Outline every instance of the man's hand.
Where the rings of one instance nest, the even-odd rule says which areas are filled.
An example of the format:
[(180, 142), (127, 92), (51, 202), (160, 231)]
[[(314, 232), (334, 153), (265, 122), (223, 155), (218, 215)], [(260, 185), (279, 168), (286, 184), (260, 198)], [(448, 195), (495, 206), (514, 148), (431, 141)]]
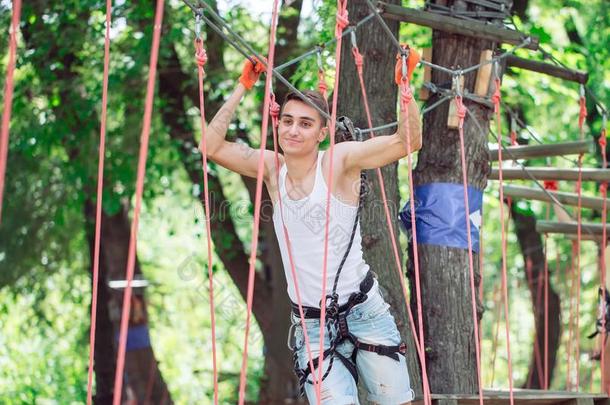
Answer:
[(247, 90), (251, 89), (257, 81), (261, 73), (265, 70), (265, 66), (263, 64), (258, 58), (252, 57), (252, 58), (257, 64), (253, 64), (248, 58), (244, 63), (242, 70), (242, 73), (239, 79), (239, 82), (242, 83)]
[[(410, 48), (406, 43), (401, 45), (404, 49), (408, 49), (409, 53), (406, 63), (407, 65), (408, 78), (410, 82), (415, 68), (419, 62), (421, 58), (418, 52), (414, 48)], [(396, 57), (397, 61), (395, 67), (395, 82), (398, 86), (401, 84), (403, 75), (402, 70), (402, 56), (399, 52)]]

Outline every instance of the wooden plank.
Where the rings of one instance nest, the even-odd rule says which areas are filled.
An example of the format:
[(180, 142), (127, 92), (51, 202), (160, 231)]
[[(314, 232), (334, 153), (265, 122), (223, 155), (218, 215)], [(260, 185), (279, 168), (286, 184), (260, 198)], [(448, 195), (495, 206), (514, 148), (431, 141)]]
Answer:
[[(576, 234), (578, 228), (576, 222), (568, 222), (546, 221), (541, 220), (536, 222), (536, 231), (540, 233), (549, 233), (572, 234)], [(602, 224), (594, 223), (581, 223), (581, 234), (596, 235), (602, 235), (603, 229)], [(606, 224), (606, 232), (610, 237), (610, 224)]]
[(561, 405), (594, 405), (594, 401), (593, 398), (574, 398), (569, 400), (568, 400), (561, 403)]
[[(506, 147), (502, 149), (503, 160), (509, 160), (533, 158), (572, 155), (583, 153), (590, 153), (594, 151), (594, 146), (593, 141), (589, 140), (579, 141), (551, 144), (537, 145), (523, 145)], [(498, 149), (490, 149), (490, 161), (498, 161), (499, 157)]]
[[(556, 200), (563, 204), (574, 206), (578, 206), (578, 196), (576, 193), (572, 193), (548, 191), (546, 192), (540, 189), (513, 185), (505, 185), (503, 187), (504, 195), (514, 198), (529, 199), (547, 202), (554, 202), (550, 195), (556, 198)], [(596, 197), (586, 196), (582, 196), (581, 201), (582, 207), (597, 210), (602, 210), (603, 208), (604, 199)], [(610, 209), (610, 199), (606, 199), (607, 208)]]
[[(564, 405), (569, 403), (591, 405), (607, 405), (608, 396), (600, 393), (594, 394), (590, 393), (559, 391), (547, 391), (527, 389), (514, 389), (514, 403), (517, 405), (553, 405), (560, 404)], [(479, 398), (477, 394), (432, 394), (431, 396), (433, 405), (479, 405)], [(483, 390), (483, 397), (485, 405), (510, 405), (509, 391), (487, 390)], [(423, 398), (419, 397), (411, 403), (415, 405), (423, 405)]]
[[(493, 64), (488, 62), (487, 64), (483, 65), (478, 69), (477, 74), (474, 93), (481, 97), (486, 97), (488, 93), (489, 89), (490, 82)], [(493, 51), (490, 49), (486, 49), (481, 52), (480, 63), (491, 60), (493, 56)]]
[[(392, 19), (429, 27), (441, 31), (494, 41), (495, 42), (518, 45), (523, 42), (523, 36), (519, 32), (475, 21), (469, 21), (425, 11), (407, 8), (379, 1), (376, 8), (380, 9), (383, 16)], [(529, 36), (531, 42), (524, 47), (537, 51), (539, 44), (539, 39), (534, 36)]]
[(534, 61), (518, 57), (514, 55), (508, 55), (506, 58), (506, 62), (508, 66), (524, 69), (571, 81), (584, 84), (588, 81), (588, 73), (581, 71), (569, 69), (559, 66), (538, 61)]
[[(524, 168), (506, 168), (502, 170), (504, 180), (531, 180), (533, 178), (537, 180), (549, 180), (572, 181), (578, 181), (578, 169), (561, 169), (541, 167), (527, 167), (527, 174)], [(594, 169), (586, 168), (582, 170), (582, 181), (610, 181), (610, 169)], [(488, 179), (493, 180), (498, 180), (498, 169), (492, 169)]]
[[(432, 47), (427, 47), (422, 49), (422, 60), (429, 62), (432, 62)], [(431, 78), (432, 70), (430, 66), (426, 65), (424, 67), (424, 83), (431, 82)], [(430, 92), (428, 88), (422, 86), (420, 90), (419, 97), (423, 101), (427, 100), (430, 96)]]

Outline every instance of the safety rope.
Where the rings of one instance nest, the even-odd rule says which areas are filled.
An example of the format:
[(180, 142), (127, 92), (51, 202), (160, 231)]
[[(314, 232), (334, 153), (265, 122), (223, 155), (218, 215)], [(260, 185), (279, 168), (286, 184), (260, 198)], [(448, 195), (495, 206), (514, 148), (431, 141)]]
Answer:
[(94, 361), (96, 334), (99, 274), (99, 265), (101, 234), (103, 187), (103, 182), (106, 128), (107, 114), (107, 100), (108, 90), (110, 39), (112, 0), (106, 0), (106, 6), (104, 60), (102, 91), (102, 107), (100, 121), (100, 139), (98, 159), (98, 171), (96, 201), (96, 215), (92, 282), (92, 294), (90, 320), (91, 324), (90, 329), (89, 344), (90, 350), (89, 355), (87, 389), (87, 405), (91, 405), (92, 401)]
[[(512, 364), (512, 360), (510, 346), (510, 326), (508, 300), (507, 271), (507, 242), (504, 215), (503, 171), (502, 164), (502, 134), (500, 105), (501, 95), (501, 83), (498, 70), (498, 63), (494, 64), (495, 77), (494, 81), (495, 87), (494, 93), (492, 97), (496, 117), (497, 131), (498, 153), (499, 192), (500, 196), (500, 200), (499, 204), (500, 210), (502, 258), (502, 284), (505, 324), (505, 329), (507, 349), (509, 392), (510, 405), (514, 405), (514, 401)], [(470, 211), (466, 208), (467, 216)], [(463, 138), (463, 132), (459, 135)], [(469, 218), (467, 219), (469, 225)]]
[[(580, 372), (579, 368), (580, 360), (580, 335), (579, 331), (580, 311), (581, 273), (581, 253), (582, 231), (582, 166), (584, 154), (580, 153), (578, 157), (578, 179), (576, 185), (578, 197), (577, 216), (576, 269), (577, 282), (576, 287), (576, 304), (575, 315), (576, 321), (575, 346), (576, 354), (575, 358), (576, 362), (576, 388), (578, 389), (580, 385), (579, 381), (580, 377)], [(585, 95), (585, 90), (583, 85), (581, 85), (579, 103), (580, 109), (578, 123), (580, 140), (584, 139), (584, 124), (587, 113)]]
[(261, 129), (261, 138), (259, 150), (259, 159), (258, 163), (256, 187), (254, 213), (254, 222), (252, 228), (252, 235), (251, 248), (249, 262), (249, 274), (247, 292), (247, 311), (241, 372), (240, 373), (239, 396), (239, 405), (243, 405), (245, 400), (248, 351), (248, 340), (251, 321), (254, 290), (254, 283), (256, 272), (256, 267), (258, 240), (259, 233), (262, 192), (266, 145), (268, 131), (269, 115), (265, 112), (269, 111), (271, 86), (273, 75), (273, 68), (275, 53), (276, 32), (278, 15), (278, 0), (274, 0), (269, 40), (268, 59), (266, 66), (266, 72), (265, 91), (263, 111), (264, 111)]
[[(315, 376), (315, 370), (307, 325), (305, 321), (305, 316), (300, 291), (294, 258), (292, 251), (292, 245), (290, 239), (288, 230), (285, 224), (283, 204), (280, 189), (280, 166), (278, 144), (279, 144), (278, 133), (279, 118), (281, 109), (280, 105), (276, 102), (275, 95), (271, 92), (271, 97), (269, 113), (272, 120), (272, 130), (274, 154), (277, 194), (277, 203), (280, 214), (284, 236), (286, 242), (292, 278), (294, 283), (295, 291), (301, 324), (303, 330), (305, 345), (308, 357), (308, 362), (315, 389), (319, 383)], [(318, 395), (316, 389), (314, 394)]]
[(132, 284), (135, 266), (136, 245), (143, 190), (151, 122), (154, 97), (156, 74), (164, 7), (164, 0), (157, 0), (156, 6), (152, 45), (144, 114), (140, 145), (136, 185), (135, 201), (129, 247), (126, 274), (127, 285), (124, 290), (120, 328), (116, 370), (115, 375), (113, 405), (120, 405), (121, 401), (126, 350), (127, 336), (130, 313), (132, 290)]
[(201, 135), (201, 148), (204, 191), (204, 206), (206, 221), (206, 234), (208, 278), (209, 296), (209, 304), (211, 320), (212, 356), (213, 374), (214, 404), (218, 405), (218, 370), (216, 340), (216, 328), (214, 294), (213, 273), (213, 252), (211, 234), (211, 222), (208, 175), (207, 142), (207, 130), (205, 118), (205, 107), (203, 82), (204, 74), (204, 67), (208, 60), (203, 40), (200, 35), (200, 27), (201, 21), (199, 15), (196, 15), (196, 36), (194, 44), (195, 48), (195, 57), (197, 65), (198, 75), (198, 87)]
[(469, 265), (471, 296), (472, 312), (475, 337), (475, 350), (477, 369), (477, 377), (479, 397), (479, 404), (483, 405), (483, 392), (481, 376), (481, 358), (479, 340), (480, 342), (479, 333), (477, 312), (474, 267), (474, 262), (472, 248), (470, 216), (468, 193), (468, 176), (466, 162), (466, 157), (463, 126), (466, 113), (466, 109), (462, 102), (461, 89), (459, 77), (454, 76), (454, 81), (457, 91), (455, 98), (458, 120), (458, 128), (460, 143), (460, 149), (462, 172), (464, 193), (465, 213)]
[[(605, 253), (608, 237), (606, 229), (607, 215), (607, 195), (608, 181), (600, 183), (600, 192), (603, 203), (602, 210), (602, 237), (600, 247), (600, 279), (602, 294), (603, 311), (601, 315), (601, 346), (600, 355), (601, 387), (600, 392), (606, 392), (608, 388), (603, 386), (603, 379), (606, 373), (605, 366), (605, 344), (607, 335), (606, 326), (605, 306), (606, 300), (606, 253)], [(606, 148), (607, 144), (606, 134), (607, 130), (607, 119), (606, 114), (603, 114), (602, 127), (598, 142), (601, 150), (602, 160), (602, 169), (608, 167)]]
[[(411, 309), (409, 303), (406, 285), (402, 275), (402, 268), (394, 229), (388, 204), (383, 175), (380, 168), (376, 169), (379, 184), (383, 203), (386, 222), (390, 236), (394, 259), (404, 295), (406, 308), (409, 315), (411, 329), (413, 334), (421, 364), (424, 396), (424, 402), (428, 405), (430, 401), (430, 393), (425, 356), (425, 348), (422, 313), (418, 249), (415, 222), (414, 197), (412, 178), (412, 160), (409, 123), (409, 117), (408, 104), (413, 100), (408, 77), (410, 73), (405, 71), (400, 86), (400, 103), (401, 113), (404, 114), (408, 153), (407, 157), (411, 200), (411, 215), (413, 235), (413, 247), (416, 287), (416, 295), (418, 314), (419, 336), (416, 332)], [(352, 32), (351, 38), (353, 55), (359, 81), (367, 122), (369, 129), (373, 129), (372, 118), (364, 78), (364, 58), (358, 47), (355, 32)], [(371, 138), (375, 138), (375, 131), (370, 131)], [(403, 64), (406, 69), (406, 61), (403, 57)]]
[(14, 85), (14, 76), (17, 41), (17, 35), (19, 28), (21, 9), (21, 0), (13, 0), (12, 5), (12, 16), (10, 29), (9, 48), (9, 56), (6, 75), (6, 79), (4, 91), (4, 108), (2, 116), (2, 121), (0, 133), (0, 224), (2, 216), (2, 206), (6, 167), (7, 163), (8, 149), (9, 132), (12, 104)]
[[(543, 389), (548, 390), (550, 381), (549, 370), (549, 312), (549, 278), (548, 255), (548, 234), (544, 232), (544, 313), (544, 374)], [(544, 184), (546, 190), (555, 192), (559, 189), (557, 181), (545, 181)], [(548, 221), (550, 218), (551, 203), (548, 203), (546, 207), (546, 220)]]
[[(324, 230), (324, 245), (321, 296), (320, 336), (319, 349), (320, 356), (319, 359), (318, 381), (322, 381), (323, 366), (324, 358), (324, 342), (327, 296), (326, 297), (328, 262), (329, 238), (330, 216), (330, 203), (332, 194), (333, 182), (334, 153), (336, 126), (336, 121), (339, 87), (342, 41), (342, 32), (349, 24), (347, 8), (347, 0), (337, 0), (337, 7), (335, 31), (335, 36), (337, 40), (335, 55), (336, 65), (330, 125), (330, 136), (329, 161), (327, 190), (325, 214), (326, 218)], [(317, 384), (317, 390), (318, 396), (317, 400), (319, 405), (321, 400), (321, 384)]]

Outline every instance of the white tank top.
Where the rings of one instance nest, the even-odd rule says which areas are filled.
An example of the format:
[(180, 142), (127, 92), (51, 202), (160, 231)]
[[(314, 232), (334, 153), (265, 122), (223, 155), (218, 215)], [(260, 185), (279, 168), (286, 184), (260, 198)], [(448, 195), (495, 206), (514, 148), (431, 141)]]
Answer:
[[(281, 167), (279, 175), (279, 190), (282, 201), (283, 217), (292, 250), (292, 254), (302, 305), (319, 308), (321, 298), (325, 232), (327, 187), (322, 173), (321, 164), (324, 151), (318, 153), (314, 185), (310, 195), (300, 200), (292, 200), (286, 193), (286, 180), (287, 168), (285, 164)], [(347, 249), (357, 212), (357, 207), (342, 202), (331, 195), (328, 248), (326, 292), (330, 295), (339, 265)], [(339, 297), (339, 305), (345, 304), (352, 293), (359, 291), (359, 286), (369, 268), (363, 258), (361, 243), (360, 224), (357, 225), (352, 245), (340, 275), (336, 292)], [(298, 302), (280, 210), (280, 205), (276, 201), (273, 216), (274, 226), (280, 249), (287, 282), (288, 295), (294, 304)]]

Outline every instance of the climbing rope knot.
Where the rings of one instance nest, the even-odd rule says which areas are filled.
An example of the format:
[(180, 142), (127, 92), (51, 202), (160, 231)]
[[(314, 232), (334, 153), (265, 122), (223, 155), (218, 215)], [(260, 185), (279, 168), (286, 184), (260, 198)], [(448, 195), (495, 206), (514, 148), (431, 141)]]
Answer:
[(346, 1), (340, 1), (339, 8), (336, 15), (336, 26), (335, 35), (337, 38), (341, 36), (342, 31), (349, 25), (348, 12), (346, 8)]
[(463, 97), (459, 95), (457, 96), (456, 97), (456, 102), (457, 110), (456, 114), (460, 121), (460, 127), (463, 123), (464, 119), (465, 119), (467, 110), (463, 103), (462, 98)]
[(356, 66), (359, 72), (362, 72), (363, 63), (364, 63), (363, 57), (358, 48), (356, 47), (352, 47), (352, 51), (355, 61)]
[(586, 101), (584, 96), (580, 96), (580, 103), (579, 122), (579, 128), (582, 128), (584, 122), (587, 115)]
[(401, 108), (402, 111), (406, 111), (408, 105), (411, 101), (413, 97), (412, 91), (408, 83), (408, 79), (405, 78), (402, 82), (400, 86), (400, 90)]
[(195, 41), (195, 50), (196, 48), (195, 56), (196, 62), (199, 67), (203, 68), (206, 63), (207, 63), (208, 59), (208, 57), (206, 51), (203, 47), (203, 41), (199, 38), (198, 37)]
[(279, 118), (281, 108), (279, 104), (277, 103), (275, 99), (275, 95), (271, 92), (270, 103), (270, 114), (274, 122)]
[(499, 107), (501, 98), (500, 83), (500, 79), (496, 77), (495, 82), (495, 90), (492, 96), (492, 101), (495, 107), (497, 113)]

